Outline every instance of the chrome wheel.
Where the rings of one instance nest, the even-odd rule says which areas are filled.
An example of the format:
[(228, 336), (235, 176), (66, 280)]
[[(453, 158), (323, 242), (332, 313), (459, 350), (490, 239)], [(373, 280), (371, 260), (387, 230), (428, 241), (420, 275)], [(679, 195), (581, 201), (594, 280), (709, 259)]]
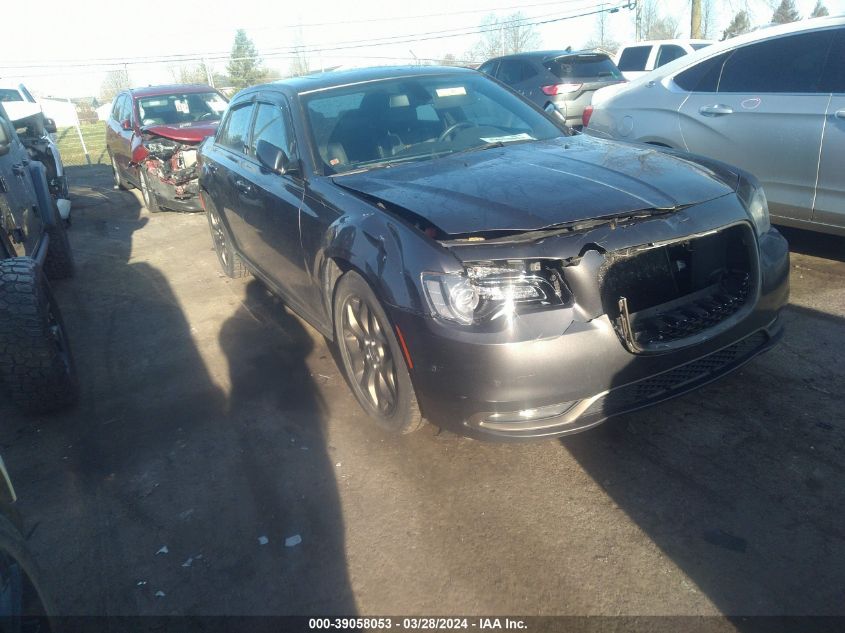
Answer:
[(209, 209), (208, 214), (214, 246), (224, 270), (229, 270), (229, 253), (226, 233), (218, 216), (216, 211)]
[(349, 358), (351, 378), (356, 388), (374, 410), (385, 417), (391, 415), (396, 408), (397, 398), (397, 380), (395, 364), (381, 323), (365, 300), (356, 295), (349, 295), (343, 303), (341, 313), (343, 342)]
[(139, 179), (141, 187), (142, 196), (144, 203), (148, 210), (150, 210), (150, 195), (147, 184), (146, 175), (141, 172)]

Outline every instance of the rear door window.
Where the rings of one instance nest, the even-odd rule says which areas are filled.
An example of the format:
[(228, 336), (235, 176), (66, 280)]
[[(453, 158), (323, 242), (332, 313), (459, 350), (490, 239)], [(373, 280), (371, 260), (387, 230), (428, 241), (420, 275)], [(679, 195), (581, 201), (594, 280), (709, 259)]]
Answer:
[(620, 58), (618, 65), (619, 70), (626, 72), (629, 71), (644, 71), (651, 51), (652, 46), (632, 46), (624, 49)]
[(674, 83), (684, 90), (692, 92), (716, 92), (724, 62), (730, 56), (732, 52), (727, 52), (705, 60), (685, 70), (674, 77)]
[(248, 145), (250, 124), (254, 107), (251, 102), (242, 106), (236, 107), (230, 111), (216, 138), (216, 143), (233, 151), (239, 153), (244, 154), (248, 152)]
[(821, 91), (821, 71), (825, 64), (833, 39), (833, 32), (829, 30), (780, 37), (739, 48), (724, 64), (717, 92), (724, 93), (817, 93)]
[(581, 80), (590, 79), (622, 79), (621, 72), (607, 55), (589, 53), (591, 54), (566, 55), (544, 62), (544, 66), (558, 78), (564, 80), (577, 79)]
[(536, 70), (529, 64), (521, 60), (510, 59), (501, 61), (496, 75), (499, 80), (508, 85), (514, 85), (531, 78), (537, 74)]
[(824, 92), (831, 92), (837, 94), (845, 94), (845, 28), (837, 29), (834, 41), (829, 53), (821, 81), (821, 90)]
[(666, 64), (685, 55), (686, 51), (682, 47), (675, 45), (660, 45), (655, 65), (656, 68)]

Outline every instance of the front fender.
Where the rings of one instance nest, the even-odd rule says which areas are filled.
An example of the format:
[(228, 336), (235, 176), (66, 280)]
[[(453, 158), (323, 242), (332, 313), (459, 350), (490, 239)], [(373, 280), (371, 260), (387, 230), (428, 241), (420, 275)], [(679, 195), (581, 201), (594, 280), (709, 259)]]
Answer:
[(40, 215), (45, 228), (49, 228), (55, 226), (59, 220), (57, 215), (54, 211), (54, 203), (50, 193), (47, 176), (47, 172), (45, 166), (40, 161), (30, 161), (28, 168), (30, 173), (33, 186)]

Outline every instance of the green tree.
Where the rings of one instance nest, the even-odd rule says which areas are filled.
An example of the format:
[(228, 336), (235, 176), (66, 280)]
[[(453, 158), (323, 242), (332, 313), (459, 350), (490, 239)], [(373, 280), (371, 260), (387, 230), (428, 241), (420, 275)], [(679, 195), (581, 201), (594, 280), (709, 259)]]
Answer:
[(774, 12), (771, 21), (775, 24), (786, 24), (800, 20), (800, 16), (796, 8), (793, 0), (781, 0), (780, 4)]
[(734, 17), (728, 26), (724, 31), (721, 39), (724, 40), (749, 32), (751, 29), (751, 23), (747, 12), (741, 9)]
[(254, 44), (243, 29), (238, 29), (236, 33), (235, 38), (227, 68), (230, 81), (233, 87), (240, 89), (260, 83), (265, 79), (266, 73), (262, 66), (262, 62), (258, 55)]
[(828, 16), (829, 12), (827, 8), (821, 1), (822, 0), (817, 0), (816, 4), (810, 16), (812, 18)]

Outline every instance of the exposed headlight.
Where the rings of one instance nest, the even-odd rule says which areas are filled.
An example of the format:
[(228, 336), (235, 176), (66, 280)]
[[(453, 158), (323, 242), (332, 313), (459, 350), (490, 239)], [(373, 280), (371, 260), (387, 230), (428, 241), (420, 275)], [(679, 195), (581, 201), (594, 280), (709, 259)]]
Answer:
[(767, 199), (762, 187), (746, 180), (739, 186), (738, 195), (750, 216), (755, 226), (758, 236), (768, 231), (771, 228)]
[(422, 273), (422, 283), (432, 315), (467, 325), (511, 316), (521, 311), (566, 304), (572, 297), (563, 280), (560, 262), (552, 260), (509, 260), (467, 263), (462, 273)]

